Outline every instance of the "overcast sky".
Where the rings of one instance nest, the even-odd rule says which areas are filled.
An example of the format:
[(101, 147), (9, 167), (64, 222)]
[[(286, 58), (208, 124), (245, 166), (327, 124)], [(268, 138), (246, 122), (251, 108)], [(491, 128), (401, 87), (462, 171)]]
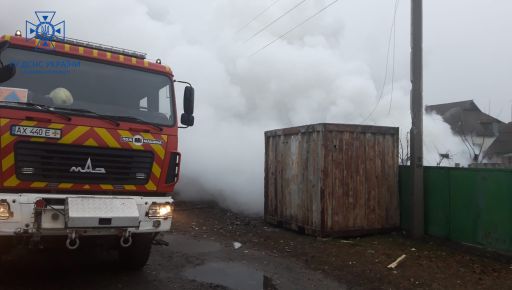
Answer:
[[(176, 78), (192, 82), (196, 88), (196, 126), (183, 132), (181, 149), (184, 153), (184, 173), (182, 187), (188, 189), (195, 184), (200, 195), (209, 192), (233, 207), (246, 207), (250, 211), (261, 211), (263, 167), (263, 131), (280, 127), (327, 121), (399, 126), (403, 135), (410, 128), (409, 103), (410, 1), (400, 0), (397, 12), (395, 41), (391, 41), (391, 53), (388, 60), (387, 54), (395, 4), (394, 0), (340, 0), (315, 18), (256, 54), (252, 54), (328, 4), (329, 0), (281, 0), (255, 21), (247, 25), (251, 19), (276, 0), (247, 1), (225, 0), (155, 1), (141, 0), (107, 1), (16, 1), (6, 0), (0, 13), (0, 33), (13, 33), (17, 29), (25, 30), (25, 20), (35, 21), (34, 10), (56, 10), (55, 21), (66, 20), (66, 36), (148, 52), (150, 59), (160, 58), (174, 69)], [(505, 0), (424, 0), (424, 78), (424, 103), (429, 104), (473, 99), (485, 111), (506, 122), (511, 121), (512, 87), (509, 80), (512, 75), (512, 2)], [(455, 153), (465, 149), (438, 117), (425, 118), (426, 162), (434, 165), (439, 151)], [(297, 8), (255, 37), (250, 37), (300, 2)], [(383, 86), (387, 59), (389, 63), (386, 82)], [(456, 153), (457, 158), (465, 159), (464, 153)], [(179, 87), (178, 100), (183, 95)]]
[[(512, 104), (512, 88), (509, 79), (512, 75), (512, 38), (510, 34), (512, 27), (512, 2), (505, 0), (431, 0), (424, 1), (425, 63), (425, 104), (467, 99), (474, 99), (481, 108), (487, 112), (491, 103), (491, 113), (506, 121), (510, 121), (510, 108)], [(157, 25), (148, 25), (143, 14), (156, 21), (162, 21), (172, 25), (183, 34), (192, 34), (191, 38), (207, 36), (213, 38), (225, 35), (229, 31), (240, 27), (275, 0), (251, 1), (232, 0), (228, 1), (139, 1), (89, 1), (85, 2), (57, 1), (11, 1), (7, 0), (1, 12), (0, 27), (2, 33), (11, 33), (16, 29), (24, 29), (24, 21), (34, 19), (33, 10), (57, 10), (56, 19), (66, 20), (68, 36), (139, 49), (147, 52), (154, 57), (162, 57), (161, 45), (175, 46), (183, 41), (172, 38), (177, 36), (159, 30)], [(394, 0), (341, 0), (309, 23), (298, 29), (287, 38), (300, 38), (309, 34), (323, 34), (339, 38), (341, 52), (344, 56), (363, 61), (371, 68), (372, 77), (379, 81), (383, 77), (388, 34), (393, 13)], [(397, 18), (397, 35), (396, 46), (397, 80), (408, 80), (409, 24), (409, 0), (400, 0)], [(269, 35), (264, 34), (243, 47), (249, 53), (279, 34), (329, 1), (309, 0), (319, 5), (303, 4), (283, 19), (268, 29)], [(281, 0), (241, 34), (246, 37), (300, 1)], [(149, 39), (130, 32), (143, 33), (157, 37), (147, 42), (137, 41)], [(170, 56), (166, 61), (171, 65), (176, 61)], [(266, 53), (273, 53), (272, 46), (266, 49)], [(184, 74), (176, 69), (177, 76)], [(188, 80), (195, 79), (187, 75)]]

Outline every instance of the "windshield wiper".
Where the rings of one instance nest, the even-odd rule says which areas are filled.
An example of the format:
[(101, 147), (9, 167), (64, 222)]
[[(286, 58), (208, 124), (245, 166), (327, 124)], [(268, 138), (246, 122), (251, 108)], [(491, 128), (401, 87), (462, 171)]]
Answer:
[(121, 126), (119, 125), (121, 124), (117, 121), (113, 119), (108, 116), (100, 114), (97, 113), (86, 109), (76, 108), (70, 108), (58, 107), (54, 107), (55, 109), (60, 110), (70, 111), (75, 112), (79, 112), (93, 115), (100, 118), (108, 121), (115, 125), (117, 127)]
[(144, 120), (136, 117), (130, 116), (110, 116), (112, 117), (124, 119), (132, 120), (137, 122), (140, 123), (151, 126), (159, 130), (160, 132), (163, 131), (163, 128), (155, 124)]
[(69, 116), (65, 114), (57, 112), (51, 109), (51, 107), (46, 106), (27, 102), (25, 103), (19, 102), (5, 101), (1, 100), (0, 103), (4, 103), (16, 105), (20, 106), (24, 106), (32, 108), (35, 108), (41, 111), (47, 112), (58, 116), (64, 119), (69, 122), (73, 119)]

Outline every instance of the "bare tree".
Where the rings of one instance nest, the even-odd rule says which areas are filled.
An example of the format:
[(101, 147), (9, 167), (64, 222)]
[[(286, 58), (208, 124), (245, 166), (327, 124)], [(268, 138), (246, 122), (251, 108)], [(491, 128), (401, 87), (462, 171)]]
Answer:
[(410, 161), (410, 151), (409, 153), (410, 147), (410, 132), (407, 132), (405, 138), (406, 139), (405, 141), (406, 143), (404, 147), (404, 145), (401, 138), (400, 140), (399, 161), (400, 165), (408, 165)]
[(465, 132), (464, 126), (464, 122), (461, 115), (458, 123), (460, 135), (459, 136), (467, 149), (468, 149), (469, 157), (475, 163), (481, 163), (483, 159), (481, 157), (483, 149), (485, 145), (486, 137), (482, 135), (482, 144), (479, 146), (475, 146), (475, 139), (479, 136), (476, 136), (475, 132)]
[(483, 149), (485, 145), (486, 137), (482, 135), (482, 141), (481, 145), (477, 146), (475, 144), (475, 139), (479, 136), (477, 136), (473, 133), (466, 134), (463, 129), (462, 131), (461, 129), (462, 133), (460, 136), (461, 139), (467, 148), (469, 153), (469, 157), (471, 158), (474, 163), (481, 163), (483, 159), (481, 158)]
[(439, 153), (438, 151), (439, 157), (440, 158), (439, 161), (438, 159), (437, 166), (440, 166), (444, 160), (451, 160), (452, 158), (449, 152), (445, 153)]

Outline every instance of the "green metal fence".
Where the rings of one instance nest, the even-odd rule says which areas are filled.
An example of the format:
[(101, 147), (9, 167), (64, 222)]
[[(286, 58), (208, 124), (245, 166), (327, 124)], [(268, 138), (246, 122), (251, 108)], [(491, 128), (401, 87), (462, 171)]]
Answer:
[[(460, 168), (434, 167), (425, 167), (424, 176), (425, 206), (425, 232), (429, 235), (485, 247), (490, 249), (512, 253), (512, 170)], [(410, 170), (408, 166), (401, 166), (399, 171), (400, 185), (401, 223), (402, 228), (409, 229), (411, 218), (410, 204), (411, 198)]]

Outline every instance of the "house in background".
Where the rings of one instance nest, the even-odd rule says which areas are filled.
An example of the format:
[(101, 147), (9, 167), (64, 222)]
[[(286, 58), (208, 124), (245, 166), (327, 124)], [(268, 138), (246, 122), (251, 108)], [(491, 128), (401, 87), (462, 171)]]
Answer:
[(500, 164), (504, 167), (512, 168), (512, 122), (501, 126), (500, 127), (498, 136), (491, 145), (486, 151), (484, 158), (489, 162), (493, 163)]
[(479, 107), (475, 104), (473, 100), (464, 101), (426, 106), (426, 113), (435, 113), (441, 116), (446, 123), (449, 124), (453, 132), (462, 139), (468, 150), (468, 156), (472, 158), (474, 163), (478, 163), (483, 161), (486, 151), (493, 143), (500, 133), (500, 129), (505, 123), (481, 111)]

